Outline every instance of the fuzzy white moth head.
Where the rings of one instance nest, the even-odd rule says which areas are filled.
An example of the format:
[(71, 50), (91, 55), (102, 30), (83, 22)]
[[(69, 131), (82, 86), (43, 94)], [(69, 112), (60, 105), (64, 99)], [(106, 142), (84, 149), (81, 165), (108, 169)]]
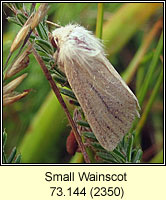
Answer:
[(98, 39), (93, 36), (92, 32), (87, 30), (83, 27), (79, 25), (69, 24), (64, 27), (58, 28), (54, 30), (52, 34), (54, 38), (54, 40), (58, 40), (57, 44), (61, 46), (62, 45), (67, 41), (69, 40), (71, 41), (75, 40), (76, 43), (78, 47), (80, 47), (85, 48), (89, 46), (92, 49), (96, 50), (97, 49), (101, 49), (99, 50), (103, 51), (102, 45)]
[(78, 26), (73, 25), (67, 25), (67, 26), (55, 29), (52, 34), (54, 38), (54, 39), (57, 43), (57, 47), (58, 46), (64, 45), (62, 44), (67, 40), (68, 40), (70, 34), (73, 30), (73, 29)]
[(79, 61), (80, 54), (82, 56), (80, 57), (86, 60), (87, 56), (94, 56), (94, 57), (101, 53), (104, 55), (104, 52), (102, 44), (99, 39), (95, 38), (91, 32), (87, 30), (83, 27), (79, 25), (77, 25), (69, 24), (64, 27), (58, 28), (54, 30), (52, 34), (58, 50), (55, 54), (54, 57), (57, 61), (63, 71), (64, 71), (62, 68), (64, 64), (64, 61), (68, 59), (71, 61), (71, 58), (76, 57), (77, 57)]

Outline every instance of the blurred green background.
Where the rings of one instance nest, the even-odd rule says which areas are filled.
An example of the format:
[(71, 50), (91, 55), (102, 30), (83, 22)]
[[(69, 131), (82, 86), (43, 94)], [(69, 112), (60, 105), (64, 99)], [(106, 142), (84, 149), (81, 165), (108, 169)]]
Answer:
[[(105, 45), (105, 50), (111, 62), (115, 68), (123, 77), (133, 91), (141, 102), (141, 114), (147, 109), (147, 113), (137, 129), (138, 133), (136, 139), (136, 144), (140, 143), (144, 152), (142, 162), (151, 163), (163, 163), (163, 87), (162, 78), (158, 81), (161, 74), (162, 77), (162, 49), (159, 53), (160, 55), (154, 67), (150, 67), (160, 40), (163, 12), (162, 3), (104, 3), (103, 33), (102, 38)], [(28, 77), (23, 82), (17, 89), (17, 91), (22, 91), (25, 89), (32, 89), (28, 96), (13, 104), (3, 108), (3, 125), (8, 135), (8, 139), (5, 152), (10, 153), (11, 149), (16, 146), (21, 154), (23, 163), (55, 163), (78, 162), (84, 162), (78, 152), (73, 159), (66, 151), (66, 140), (70, 130), (66, 117), (56, 98), (51, 91), (50, 87), (39, 66), (32, 55), (30, 55), (30, 65), (23, 71), (28, 73)], [(50, 8), (48, 12), (48, 19), (63, 26), (69, 23), (77, 23), (82, 25), (95, 33), (97, 17), (97, 3), (50, 3)], [(13, 13), (3, 4), (3, 60), (5, 64), (12, 42), (20, 28), (20, 27), (7, 21), (6, 18)], [(149, 100), (158, 82), (160, 83), (157, 91), (154, 95), (153, 101), (149, 107)], [(143, 98), (141, 94), (143, 86), (149, 78), (148, 87)], [(74, 110), (72, 106), (68, 104), (71, 111)], [(31, 5), (26, 2), (26, 6)]]

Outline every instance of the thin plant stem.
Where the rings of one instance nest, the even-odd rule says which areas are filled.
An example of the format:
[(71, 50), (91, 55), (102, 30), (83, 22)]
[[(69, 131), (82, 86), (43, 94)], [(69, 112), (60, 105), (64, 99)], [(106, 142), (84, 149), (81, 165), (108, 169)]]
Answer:
[(55, 83), (46, 66), (45, 65), (44, 61), (42, 59), (38, 54), (34, 48), (32, 46), (32, 51), (35, 57), (42, 69), (46, 77), (50, 84), (50, 85), (56, 96), (63, 108), (65, 113), (66, 113), (67, 117), (72, 128), (76, 139), (80, 147), (82, 153), (84, 157), (84, 159), (86, 163), (90, 163), (90, 162), (87, 152), (86, 152), (84, 144), (82, 143), (81, 136), (80, 136), (76, 126), (73, 120), (65, 103), (60, 93), (58, 88)]
[(101, 39), (102, 38), (102, 34), (103, 22), (103, 6), (104, 8), (103, 3), (98, 3), (98, 9), (97, 16), (96, 31), (96, 37), (100, 38)]

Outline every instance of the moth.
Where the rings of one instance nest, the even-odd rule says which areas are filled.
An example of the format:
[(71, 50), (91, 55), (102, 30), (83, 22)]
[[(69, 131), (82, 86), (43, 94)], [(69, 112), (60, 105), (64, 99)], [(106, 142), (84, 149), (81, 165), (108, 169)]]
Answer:
[(122, 79), (121, 77), (111, 64), (104, 53), (103, 46), (99, 39), (95, 38), (91, 32), (79, 25), (71, 24), (55, 29), (52, 34), (57, 50), (54, 55), (54, 57), (61, 71), (65, 73), (69, 83), (74, 93), (82, 108), (86, 118), (92, 130), (100, 144), (108, 151), (112, 151), (130, 129), (133, 121), (135, 117), (139, 117), (139, 111), (140, 107), (137, 98)]

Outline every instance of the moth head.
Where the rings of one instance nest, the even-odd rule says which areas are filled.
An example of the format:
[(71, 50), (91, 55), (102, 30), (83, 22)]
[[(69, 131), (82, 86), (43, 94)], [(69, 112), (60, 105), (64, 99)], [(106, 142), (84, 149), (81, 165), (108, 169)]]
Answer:
[(67, 26), (55, 29), (52, 33), (53, 39), (55, 43), (53, 46), (56, 44), (58, 46), (62, 45), (68, 38), (69, 37), (71, 32), (75, 29), (76, 25), (67, 25)]

